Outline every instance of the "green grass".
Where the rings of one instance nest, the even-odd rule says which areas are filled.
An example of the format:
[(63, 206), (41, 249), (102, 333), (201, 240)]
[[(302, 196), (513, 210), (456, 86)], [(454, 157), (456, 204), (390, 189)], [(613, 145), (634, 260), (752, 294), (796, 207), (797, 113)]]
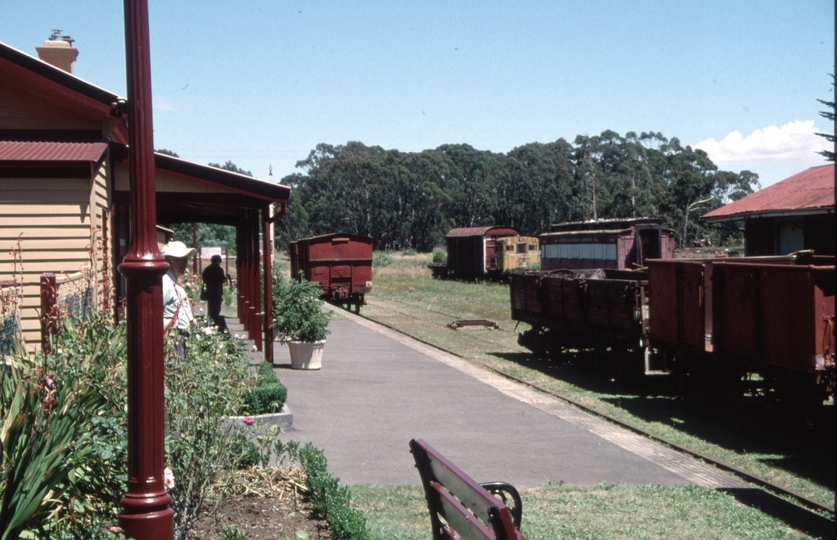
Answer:
[[(373, 288), (362, 311), (363, 315), (450, 350), (476, 363), (489, 365), (544, 388), (572, 398), (595, 410), (605, 413), (678, 444), (735, 466), (828, 505), (834, 506), (834, 443), (833, 430), (834, 406), (824, 408), (823, 422), (811, 430), (788, 428), (778, 416), (766, 411), (732, 411), (710, 412), (701, 400), (678, 397), (665, 379), (626, 384), (612, 377), (602, 369), (590, 368), (591, 358), (583, 354), (569, 355), (559, 361), (545, 361), (533, 357), (529, 351), (517, 345), (517, 333), (529, 328), (522, 322), (515, 333), (516, 322), (510, 319), (508, 286), (488, 283), (468, 283), (433, 279), (424, 265), (430, 261), (430, 254), (405, 257), (389, 252), (387, 266), (374, 268)], [(481, 328), (454, 331), (444, 326), (455, 319), (490, 319), (500, 324), (500, 331)]]
[[(672, 538), (685, 539), (763, 539), (808, 538), (777, 519), (739, 504), (728, 494), (694, 486), (663, 487), (657, 486), (611, 486), (580, 487), (561, 484), (548, 484), (540, 488), (521, 489), (524, 511), (521, 530), (529, 540)], [(351, 487), (353, 504), (366, 515), (370, 538), (374, 540), (425, 540), (430, 537), (430, 521), (422, 488), (417, 486), (386, 487), (362, 485)]]

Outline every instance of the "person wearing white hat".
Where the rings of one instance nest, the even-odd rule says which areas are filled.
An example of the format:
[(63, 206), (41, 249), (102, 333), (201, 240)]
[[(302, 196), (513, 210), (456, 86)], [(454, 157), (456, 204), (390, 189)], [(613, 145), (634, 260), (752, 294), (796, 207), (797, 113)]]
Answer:
[(166, 331), (173, 327), (184, 333), (188, 332), (191, 325), (194, 321), (190, 303), (184, 289), (178, 283), (179, 278), (185, 274), (188, 267), (189, 258), (195, 254), (196, 250), (188, 247), (181, 241), (171, 241), (163, 248), (162, 255), (169, 264), (170, 268), (163, 277), (163, 323)]

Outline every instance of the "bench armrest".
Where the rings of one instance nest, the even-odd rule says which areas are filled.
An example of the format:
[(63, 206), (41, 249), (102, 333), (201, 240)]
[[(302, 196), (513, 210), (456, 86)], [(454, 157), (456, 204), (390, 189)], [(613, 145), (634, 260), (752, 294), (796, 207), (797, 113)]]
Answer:
[[(516, 488), (511, 484), (504, 482), (487, 482), (479, 484), (485, 489), (504, 503), (509, 509), (512, 515), (514, 525), (516, 529), (520, 529), (522, 517), (522, 500)], [(509, 497), (513, 503), (514, 504), (510, 504)]]

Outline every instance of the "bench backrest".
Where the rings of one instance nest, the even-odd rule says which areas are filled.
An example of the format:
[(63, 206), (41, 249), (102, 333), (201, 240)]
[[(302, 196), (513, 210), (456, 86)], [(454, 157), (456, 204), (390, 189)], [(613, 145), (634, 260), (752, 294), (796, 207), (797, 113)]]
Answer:
[(461, 538), (465, 540), (526, 540), (515, 528), (511, 512), (508, 507), (425, 442), (421, 440), (410, 440), (410, 447), (424, 487), (430, 513), (434, 540), (449, 538)]

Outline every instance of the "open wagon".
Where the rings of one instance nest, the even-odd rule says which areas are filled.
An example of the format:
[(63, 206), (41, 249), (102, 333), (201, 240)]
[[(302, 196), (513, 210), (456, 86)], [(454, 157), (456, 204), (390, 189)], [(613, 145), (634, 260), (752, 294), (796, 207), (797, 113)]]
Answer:
[(290, 244), (291, 271), (295, 278), (301, 271), (307, 280), (318, 283), (326, 298), (333, 302), (350, 307), (354, 306), (355, 311), (359, 312), (360, 308), (365, 302), (365, 294), (372, 290), (372, 281), (373, 240), (369, 237), (349, 234), (334, 233), (296, 240)]
[(647, 273), (599, 269), (586, 270), (514, 272), (510, 273), (511, 319), (530, 324), (533, 328), (519, 336), (519, 344), (539, 354), (550, 355), (567, 348), (617, 347), (621, 349), (639, 351), (643, 341), (643, 314), (646, 301)]
[(749, 387), (797, 406), (819, 405), (834, 388), (835, 365), (834, 358), (835, 331), (834, 326), (834, 258), (803, 254), (787, 256), (716, 259), (685, 259), (649, 262), (650, 314), (650, 342), (654, 348), (674, 358), (674, 368), (681, 372), (706, 374), (704, 383), (721, 390), (732, 389), (743, 378), (747, 378)]

